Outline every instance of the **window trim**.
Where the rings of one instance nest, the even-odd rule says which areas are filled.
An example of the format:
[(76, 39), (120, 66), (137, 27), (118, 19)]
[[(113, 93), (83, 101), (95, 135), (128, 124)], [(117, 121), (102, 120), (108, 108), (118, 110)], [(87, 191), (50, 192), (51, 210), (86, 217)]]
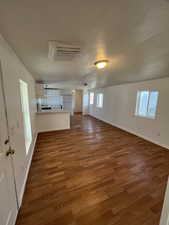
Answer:
[[(89, 105), (94, 105), (95, 92), (94, 94), (94, 92), (90, 92), (89, 95)], [(93, 102), (91, 104), (91, 97), (90, 99), (91, 95), (92, 93), (93, 95)]]
[[(23, 126), (24, 132), (24, 141), (26, 153), (26, 155), (28, 155), (32, 142), (33, 138), (32, 127), (31, 118), (31, 114), (29, 98), (29, 87), (27, 82), (21, 79), (19, 79), (20, 98), (21, 109), (22, 117)], [(29, 132), (29, 137), (26, 135), (28, 134), (27, 131), (28, 128), (25, 125), (25, 120), (24, 103), (23, 94), (22, 90), (23, 86), (26, 86), (27, 94), (27, 107), (28, 111), (26, 112), (28, 115), (29, 125), (30, 131), (29, 129), (30, 134)], [(28, 145), (27, 142), (27, 136), (30, 139)]]
[[(96, 100), (96, 107), (101, 109), (102, 107), (103, 109), (103, 97), (104, 97), (103, 93), (97, 93)], [(102, 95), (102, 104), (101, 107), (98, 103), (98, 99), (99, 95)]]
[[(153, 120), (156, 119), (156, 118), (158, 114), (157, 112), (158, 112), (159, 95), (159, 91), (156, 89), (141, 89), (143, 90), (139, 90), (138, 89), (136, 98), (135, 111), (134, 116), (142, 118), (151, 119)], [(141, 115), (138, 114), (138, 106), (140, 102), (140, 96), (139, 97), (139, 101), (138, 98), (138, 94), (140, 95), (140, 92), (145, 92), (143, 91), (148, 92), (148, 102), (146, 111), (146, 115), (145, 116)], [(151, 116), (147, 115), (149, 107), (150, 95), (151, 92), (157, 92), (158, 94), (157, 102), (156, 107), (156, 109), (155, 116)]]

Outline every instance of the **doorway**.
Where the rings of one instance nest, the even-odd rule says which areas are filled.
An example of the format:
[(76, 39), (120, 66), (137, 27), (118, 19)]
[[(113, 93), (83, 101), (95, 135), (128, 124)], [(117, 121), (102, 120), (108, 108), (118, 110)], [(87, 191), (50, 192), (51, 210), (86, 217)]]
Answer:
[[(14, 173), (13, 160), (14, 150), (11, 149), (8, 131), (8, 124), (6, 108), (4, 91), (3, 86), (3, 81), (1, 67), (0, 68), (0, 200), (1, 204), (0, 211), (0, 224), (3, 225), (14, 225), (15, 223), (18, 211), (18, 206), (17, 202), (16, 189)], [(3, 208), (2, 206), (3, 203)]]

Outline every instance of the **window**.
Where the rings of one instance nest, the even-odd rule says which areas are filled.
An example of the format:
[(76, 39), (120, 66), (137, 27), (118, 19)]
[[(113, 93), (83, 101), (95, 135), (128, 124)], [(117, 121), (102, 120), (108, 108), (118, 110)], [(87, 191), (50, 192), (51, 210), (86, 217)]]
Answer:
[(92, 92), (90, 92), (90, 105), (93, 105), (94, 103), (94, 93)]
[(100, 93), (97, 95), (97, 100), (96, 105), (97, 107), (102, 108), (103, 106), (103, 95), (104, 94)]
[(25, 140), (26, 153), (27, 155), (32, 141), (32, 137), (31, 122), (30, 118), (29, 103), (28, 87), (27, 83), (21, 80), (19, 81), (20, 87), (21, 104), (23, 117), (24, 132)]
[(45, 98), (41, 98), (41, 105), (50, 106), (58, 106), (63, 105), (63, 96), (59, 95), (55, 96), (46, 96)]
[(158, 99), (159, 92), (157, 91), (138, 91), (137, 94), (136, 110), (135, 113), (136, 116), (140, 116), (154, 119), (156, 115), (156, 114)]

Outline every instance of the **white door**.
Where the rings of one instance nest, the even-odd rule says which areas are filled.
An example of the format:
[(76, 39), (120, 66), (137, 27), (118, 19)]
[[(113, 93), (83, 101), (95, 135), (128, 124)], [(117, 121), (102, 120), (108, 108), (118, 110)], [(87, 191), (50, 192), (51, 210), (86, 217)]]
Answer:
[(8, 132), (6, 115), (5, 110), (5, 104), (3, 94), (1, 74), (0, 75), (0, 225), (14, 225), (16, 218), (18, 210), (17, 207), (17, 202), (15, 189), (14, 176), (12, 166), (12, 155), (10, 154), (6, 155), (7, 153), (11, 153), (8, 151), (10, 150), (9, 146), (8, 137)]
[(13, 157), (13, 161), (15, 176), (17, 195), (18, 199), (19, 207), (21, 206), (22, 198), (24, 191), (25, 184), (26, 180), (26, 176), (28, 168), (27, 167), (29, 164), (29, 160), (31, 157), (30, 152), (31, 154), (31, 151), (27, 152), (25, 144), (24, 126), (22, 108), (21, 100), (20, 85), (20, 80), (21, 78), (19, 72), (17, 75), (13, 75), (12, 70), (11, 73), (5, 73), (5, 72), (2, 74), (3, 78), (3, 83), (5, 94), (6, 103), (8, 120), (8, 125), (10, 140), (10, 144), (12, 149), (15, 149), (15, 154)]

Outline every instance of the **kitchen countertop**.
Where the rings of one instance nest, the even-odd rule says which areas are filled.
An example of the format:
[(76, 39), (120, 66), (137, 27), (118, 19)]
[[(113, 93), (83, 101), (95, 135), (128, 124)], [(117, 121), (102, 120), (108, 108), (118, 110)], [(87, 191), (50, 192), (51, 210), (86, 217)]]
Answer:
[(43, 111), (38, 111), (37, 114), (48, 114), (61, 113), (72, 113), (70, 111), (62, 110), (47, 110)]

